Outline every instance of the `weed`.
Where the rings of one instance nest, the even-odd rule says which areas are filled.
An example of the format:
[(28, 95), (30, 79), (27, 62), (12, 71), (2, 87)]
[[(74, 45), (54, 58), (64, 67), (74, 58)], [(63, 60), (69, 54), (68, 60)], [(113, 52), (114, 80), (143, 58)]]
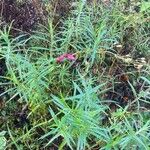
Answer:
[[(1, 130), (7, 133), (0, 132), (0, 142), (2, 141), (2, 148), (13, 149), (30, 149), (34, 150), (43, 149), (60, 149), (94, 150), (98, 149), (105, 150), (109, 150), (113, 149), (118, 150), (134, 149), (149, 150), (150, 146), (150, 123), (149, 119), (150, 97), (150, 70), (148, 58), (149, 58), (149, 2), (142, 1), (138, 3), (132, 2), (125, 0), (115, 1), (78, 1), (62, 2), (34, 1), (35, 6), (32, 13), (24, 11), (23, 19), (27, 17), (27, 21), (20, 20), (20, 14), (7, 14), (1, 13), (4, 22), (1, 27), (0, 34), (0, 122)], [(40, 17), (43, 15), (44, 24), (39, 24), (34, 32), (32, 21), (38, 19), (36, 14), (40, 12), (41, 6), (50, 7), (41, 12)], [(17, 13), (27, 8), (29, 4), (25, 2), (23, 7), (21, 0), (19, 3), (13, 3), (9, 10), (13, 7)], [(29, 35), (18, 31), (17, 34), (12, 36), (12, 28), (14, 32), (14, 25), (17, 29), (28, 30), (32, 30)], [(50, 14), (43, 14), (47, 11)], [(29, 13), (32, 15), (28, 18)], [(0, 7), (2, 6), (0, 1)]]

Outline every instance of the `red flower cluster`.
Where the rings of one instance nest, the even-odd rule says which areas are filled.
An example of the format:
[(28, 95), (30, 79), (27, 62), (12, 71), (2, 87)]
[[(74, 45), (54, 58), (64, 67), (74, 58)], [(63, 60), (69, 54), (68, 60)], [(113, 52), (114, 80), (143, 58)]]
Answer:
[(56, 58), (56, 62), (61, 63), (62, 62), (66, 59), (71, 61), (75, 61), (76, 59), (76, 58), (75, 54), (71, 54), (67, 53), (65, 54), (64, 54)]

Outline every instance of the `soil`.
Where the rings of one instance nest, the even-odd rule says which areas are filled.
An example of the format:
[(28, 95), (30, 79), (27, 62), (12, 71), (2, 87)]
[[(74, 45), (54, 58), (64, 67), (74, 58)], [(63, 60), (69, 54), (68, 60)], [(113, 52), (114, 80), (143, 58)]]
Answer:
[(53, 22), (55, 26), (56, 25), (60, 25), (61, 21), (61, 19), (66, 17), (68, 16), (70, 11), (71, 11), (71, 2), (68, 0), (59, 0), (52, 2), (51, 3), (53, 11), (54, 11), (53, 14), (48, 14), (50, 13), (46, 11), (45, 6), (43, 6), (39, 0), (34, 0), (18, 3), (17, 0), (4, 0), (0, 1), (0, 12), (2, 19), (3, 25), (10, 24), (12, 23), (12, 26), (11, 35), (15, 36), (19, 35), (23, 33), (31, 33), (32, 31), (36, 29), (36, 25), (39, 23), (44, 23), (46, 16), (50, 16), (54, 18)]
[[(0, 76), (4, 76), (6, 72), (6, 68), (5, 61), (4, 59), (0, 59)], [(4, 87), (0, 86), (0, 94), (4, 92)], [(0, 95), (0, 105), (2, 105), (2, 97)], [(0, 80), (0, 82), (4, 82), (2, 81)]]
[(23, 107), (20, 111), (16, 111), (14, 114), (15, 118), (14, 116), (14, 121), (13, 122), (15, 127), (18, 128), (22, 128), (27, 124), (29, 129), (30, 125), (30, 123), (28, 117), (27, 119), (28, 111), (28, 105), (26, 104), (21, 106)]
[(3, 76), (5, 74), (6, 70), (5, 60), (4, 59), (0, 59), (0, 76)]
[(27, 33), (32, 31), (35, 27), (39, 20), (39, 15), (38, 15), (35, 7), (32, 2), (28, 3), (30, 2), (19, 3), (15, 0), (2, 0), (0, 3), (0, 9), (2, 20), (4, 23), (5, 24), (11, 24), (12, 22), (12, 28), (11, 33), (13, 36), (17, 36), (19, 34), (23, 32)]

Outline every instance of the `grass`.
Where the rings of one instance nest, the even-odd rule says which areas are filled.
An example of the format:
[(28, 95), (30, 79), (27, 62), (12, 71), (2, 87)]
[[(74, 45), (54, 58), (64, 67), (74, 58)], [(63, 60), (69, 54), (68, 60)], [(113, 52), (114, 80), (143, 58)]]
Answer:
[[(43, 149), (49, 149), (94, 150), (98, 149), (105, 150), (120, 150), (133, 149), (150, 150), (150, 122), (149, 117), (150, 101), (150, 71), (148, 59), (149, 57), (149, 26), (148, 22), (149, 18), (149, 2), (142, 1), (137, 5), (137, 3), (131, 3), (128, 5), (127, 1), (122, 0), (113, 2), (108, 5), (101, 3), (95, 3), (95, 5), (90, 5), (85, 1), (76, 2), (74, 7), (67, 17), (62, 19), (58, 25), (54, 25), (54, 18), (47, 16), (47, 21), (45, 25), (38, 25), (37, 30), (28, 35), (23, 34), (14, 38), (11, 33), (12, 24), (4, 26), (0, 31), (0, 62), (5, 61), (5, 66), (1, 69), (5, 69), (4, 73), (0, 75), (0, 128), (0, 149), (34, 150)], [(72, 54), (77, 58), (74, 62), (66, 58), (63, 62), (57, 62), (58, 57), (65, 53)], [(139, 7), (139, 11), (135, 12), (134, 7)]]

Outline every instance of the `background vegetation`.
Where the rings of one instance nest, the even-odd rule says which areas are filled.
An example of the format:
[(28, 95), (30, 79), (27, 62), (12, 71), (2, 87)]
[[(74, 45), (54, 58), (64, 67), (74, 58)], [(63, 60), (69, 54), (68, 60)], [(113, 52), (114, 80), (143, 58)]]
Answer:
[(147, 1), (135, 1), (121, 0), (111, 1), (107, 0), (95, 1), (46, 1), (40, 2), (35, 0), (29, 1), (11, 1), (7, 0), (0, 2), (1, 17), (0, 24), (0, 120), (0, 150), (6, 149), (15, 150), (71, 150), (129, 150), (150, 150), (150, 67), (149, 62), (150, 50), (149, 44), (150, 40), (149, 33), (150, 26), (149, 22), (150, 18), (150, 3)]

